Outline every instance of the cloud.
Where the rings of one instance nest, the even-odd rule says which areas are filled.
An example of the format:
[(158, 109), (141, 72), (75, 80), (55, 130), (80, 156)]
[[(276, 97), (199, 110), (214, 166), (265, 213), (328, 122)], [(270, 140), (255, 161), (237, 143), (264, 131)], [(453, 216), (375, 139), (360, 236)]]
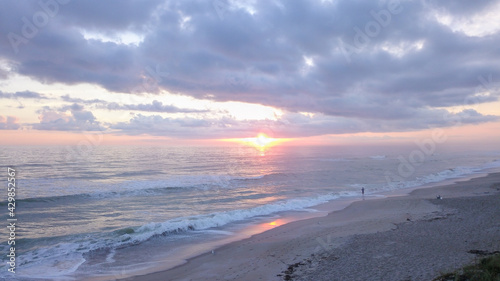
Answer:
[(343, 117), (334, 117), (320, 114), (311, 117), (300, 113), (285, 113), (280, 120), (235, 120), (229, 117), (206, 119), (184, 118), (165, 118), (158, 115), (147, 116), (140, 114), (136, 115), (128, 122), (120, 122), (109, 127), (122, 134), (131, 135), (147, 134), (151, 135), (184, 138), (226, 138), (230, 136), (236, 138), (253, 136), (260, 132), (264, 132), (275, 137), (282, 137), (289, 138), (314, 136), (328, 134), (343, 134), (363, 132), (402, 132), (416, 130), (422, 130), (437, 127), (451, 127), (466, 124), (477, 124), (487, 122), (500, 121), (500, 116), (483, 115), (472, 109), (467, 109), (457, 113), (451, 113), (445, 110), (433, 110), (429, 112), (418, 112), (415, 119), (378, 120), (374, 119), (355, 119)]
[(18, 98), (27, 99), (48, 99), (45, 95), (30, 91), (26, 91), (11, 93), (5, 93), (1, 91), (0, 92), (0, 99), (4, 98), (5, 99), (20, 99)]
[[(493, 29), (486, 35), (473, 35), (443, 23), (439, 15), (445, 14), (453, 18), (479, 17), (499, 1), (492, 0), (468, 1), (381, 1), (363, 0), (311, 1), (307, 0), (285, 1), (227, 1), (217, 10), (210, 0), (126, 1), (73, 1), (61, 7), (58, 14), (15, 52), (5, 35), (0, 40), (0, 58), (9, 61), (14, 72), (47, 83), (79, 84), (84, 83), (97, 84), (110, 91), (127, 93), (146, 92), (159, 94), (163, 91), (218, 101), (238, 101), (272, 106), (291, 113), (310, 112), (326, 118), (312, 120), (306, 125), (290, 123), (286, 132), (323, 134), (335, 132), (386, 130), (413, 130), (435, 125), (444, 126), (441, 108), (499, 101), (499, 88), (489, 86), (500, 79), (500, 44), (500, 31)], [(36, 2), (22, 3), (6, 2), (0, 14), (0, 34), (22, 34), (23, 17), (31, 19), (34, 12), (41, 9)], [(201, 111), (181, 108), (155, 101), (150, 104), (110, 104), (98, 99), (87, 101), (63, 96), (66, 101), (86, 105), (93, 103), (111, 110), (134, 110), (147, 112), (196, 113)], [(138, 133), (146, 130), (134, 127), (135, 122), (149, 124), (151, 129), (179, 134), (184, 125), (173, 119), (151, 119), (143, 115), (134, 122), (114, 125)], [(487, 122), (494, 117), (469, 115), (464, 120)], [(239, 123), (241, 130), (253, 128), (253, 123)], [(127, 43), (127, 37), (140, 38), (132, 44)], [(479, 30), (489, 28), (480, 24), (474, 27)], [(165, 125), (176, 129), (162, 129)], [(397, 3), (392, 9), (388, 3)]]
[(132, 118), (129, 122), (121, 122), (110, 126), (110, 128), (120, 131), (122, 134), (135, 135), (146, 134), (163, 136), (182, 137), (210, 137), (215, 138), (222, 134), (235, 121), (231, 120), (213, 120), (189, 118), (176, 119), (172, 118), (165, 118), (158, 115), (147, 116), (139, 114)]
[(495, 4), (498, 1), (488, 0), (464, 1), (444, 0), (442, 1), (428, 1), (427, 4), (432, 6), (437, 9), (441, 9), (446, 11), (451, 14), (459, 16), (469, 16), (475, 14), (479, 12), (483, 12)]
[(0, 69), (0, 80), (4, 80), (8, 78), (9, 77), (9, 73), (8, 71), (1, 68)]
[[(87, 100), (78, 98), (71, 98), (68, 94), (61, 97), (63, 101), (71, 102), (74, 104), (71, 106), (77, 106), (78, 104), (93, 105), (100, 109), (117, 110), (128, 110), (148, 112), (173, 113), (206, 113), (210, 110), (200, 110), (196, 109), (180, 108), (173, 105), (164, 105), (161, 101), (154, 100), (149, 104), (121, 104), (114, 102), (109, 102), (104, 100), (98, 99)], [(65, 106), (60, 109), (64, 111), (70, 107)]]
[(127, 104), (121, 105), (117, 103), (109, 103), (106, 108), (110, 110), (129, 110), (149, 112), (175, 113), (205, 113), (210, 111), (208, 110), (186, 109), (177, 107), (172, 105), (164, 105), (159, 101), (155, 100), (150, 104), (141, 104), (131, 105)]
[(0, 115), (0, 130), (16, 130), (20, 128), (20, 126), (17, 118), (13, 116), (6, 116)]
[(92, 112), (84, 110), (83, 106), (74, 103), (73, 105), (61, 108), (60, 110), (52, 110), (48, 108), (43, 109), (39, 117), (40, 123), (32, 124), (33, 129), (40, 130), (67, 131), (101, 131), (105, 129), (96, 119)]
[(73, 98), (68, 95), (64, 95), (60, 97), (63, 101), (75, 103), (80, 103), (89, 105), (92, 104), (104, 104), (108, 103), (107, 101), (100, 99), (95, 99), (89, 100), (78, 98)]

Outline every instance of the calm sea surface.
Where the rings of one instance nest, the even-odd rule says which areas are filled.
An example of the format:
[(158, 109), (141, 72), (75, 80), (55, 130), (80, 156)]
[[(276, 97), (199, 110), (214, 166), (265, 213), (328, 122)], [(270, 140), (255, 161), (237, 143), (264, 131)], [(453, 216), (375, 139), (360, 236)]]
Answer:
[[(367, 195), (382, 191), (412, 187), (499, 169), (500, 151), (454, 152), (436, 150), (426, 155), (417, 146), (404, 148), (292, 147), (274, 147), (264, 152), (245, 146), (219, 147), (162, 147), (98, 146), (82, 151), (66, 147), (40, 146), (27, 147), (5, 146), (1, 148), (0, 160), (5, 188), (7, 185), (7, 167), (16, 169), (16, 278), (78, 279), (84, 276), (119, 275), (153, 266), (155, 260), (174, 259), (179, 247), (230, 237), (240, 226), (278, 217), (287, 212), (315, 212), (311, 207), (330, 200), (359, 196), (361, 187), (365, 187)], [(12, 275), (7, 272), (8, 234), (6, 227), (1, 227), (0, 250), (1, 254), (0, 279), (13, 280)], [(8, 225), (7, 194), (6, 189), (0, 199), (4, 226)]]

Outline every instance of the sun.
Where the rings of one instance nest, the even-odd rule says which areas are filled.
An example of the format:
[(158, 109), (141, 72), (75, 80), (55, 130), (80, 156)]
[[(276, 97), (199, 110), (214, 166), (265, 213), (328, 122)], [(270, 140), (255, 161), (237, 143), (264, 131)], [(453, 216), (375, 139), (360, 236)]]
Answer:
[(239, 139), (239, 141), (244, 143), (255, 147), (261, 149), (276, 145), (279, 142), (283, 140), (281, 139), (272, 138), (263, 133), (258, 133), (257, 137), (249, 138), (245, 138)]
[(252, 141), (256, 144), (255, 145), (263, 147), (268, 145), (274, 142), (278, 141), (278, 139), (271, 138), (266, 135), (266, 134), (261, 133), (255, 138), (250, 140)]
[(263, 133), (259, 133), (256, 137), (245, 138), (233, 139), (226, 139), (223, 141), (230, 141), (239, 142), (256, 148), (261, 151), (263, 151), (268, 148), (274, 146), (290, 139), (280, 138), (274, 138), (270, 137)]

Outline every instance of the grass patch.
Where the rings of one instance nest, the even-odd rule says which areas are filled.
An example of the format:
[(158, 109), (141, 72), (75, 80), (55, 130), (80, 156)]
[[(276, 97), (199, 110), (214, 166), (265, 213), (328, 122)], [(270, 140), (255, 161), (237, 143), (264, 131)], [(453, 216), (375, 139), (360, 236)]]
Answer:
[(496, 254), (491, 256), (483, 258), (477, 263), (473, 265), (469, 265), (462, 268), (452, 273), (447, 273), (440, 276), (432, 280), (435, 281), (500, 281), (500, 254)]

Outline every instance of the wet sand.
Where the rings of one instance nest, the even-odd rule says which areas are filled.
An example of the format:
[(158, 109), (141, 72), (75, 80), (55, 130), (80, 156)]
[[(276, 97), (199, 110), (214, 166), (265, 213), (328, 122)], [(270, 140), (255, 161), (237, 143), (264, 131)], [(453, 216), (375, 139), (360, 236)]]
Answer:
[[(451, 271), (475, 260), (480, 253), (500, 251), (500, 176), (500, 172), (482, 177), (445, 186), (413, 190), (409, 195), (367, 200), (355, 202), (344, 209), (330, 213), (327, 216), (292, 222), (253, 236), (247, 239), (231, 243), (211, 252), (189, 259), (186, 263), (169, 270), (133, 277), (125, 280), (431, 280), (442, 272)], [(435, 199), (440, 194), (444, 199)]]

